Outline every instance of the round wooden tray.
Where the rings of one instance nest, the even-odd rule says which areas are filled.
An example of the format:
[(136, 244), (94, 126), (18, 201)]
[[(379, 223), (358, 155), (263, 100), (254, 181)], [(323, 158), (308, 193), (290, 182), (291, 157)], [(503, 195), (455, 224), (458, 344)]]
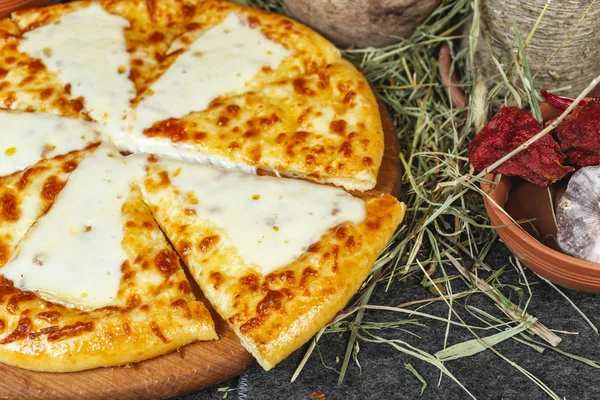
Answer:
[[(98, 400), (107, 398), (123, 400), (138, 400), (168, 397), (195, 391), (215, 384), (240, 374), (253, 363), (253, 358), (241, 345), (234, 333), (220, 317), (211, 309), (220, 339), (216, 341), (198, 342), (183, 347), (175, 352), (145, 361), (122, 367), (101, 368), (87, 371), (60, 374), (35, 372), (0, 364), (0, 399), (13, 399), (22, 398), (32, 400), (60, 399), (65, 400)], [(385, 135), (385, 152), (376, 187), (365, 195), (387, 193), (398, 196), (400, 192), (401, 164), (398, 157), (399, 145), (391, 119), (383, 104), (379, 103)], [(196, 285), (194, 292), (198, 297), (203, 298)]]
[(24, 9), (39, 7), (49, 4), (52, 0), (0, 0), (0, 19), (4, 18), (9, 16), (11, 12)]

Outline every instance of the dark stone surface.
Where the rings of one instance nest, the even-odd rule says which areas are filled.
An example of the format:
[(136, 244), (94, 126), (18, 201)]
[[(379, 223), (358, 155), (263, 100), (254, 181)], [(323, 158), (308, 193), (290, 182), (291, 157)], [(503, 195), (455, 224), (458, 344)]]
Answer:
[[(194, 394), (177, 398), (181, 400), (222, 399), (224, 394), (216, 388), (228, 386), (237, 390), (228, 393), (228, 398), (235, 400), (262, 399), (311, 399), (313, 391), (324, 393), (328, 400), (339, 398), (344, 400), (363, 399), (418, 399), (422, 385), (404, 366), (410, 362), (427, 381), (428, 385), (420, 399), (465, 399), (469, 396), (448, 377), (443, 377), (439, 386), (439, 370), (422, 361), (398, 351), (389, 345), (360, 342), (359, 360), (362, 371), (353, 363), (349, 366), (344, 383), (338, 387), (336, 372), (323, 366), (318, 351), (314, 352), (297, 381), (293, 383), (288, 382), (306, 350), (306, 345), (271, 371), (266, 372), (256, 365), (240, 377)], [(549, 349), (540, 354), (529, 347), (510, 339), (495, 346), (500, 353), (534, 375), (550, 387), (558, 396), (573, 399), (600, 399), (600, 370), (571, 359)], [(474, 356), (447, 362), (446, 366), (477, 399), (535, 399), (548, 397), (541, 389), (523, 374), (491, 351), (487, 350)], [(558, 349), (600, 361), (600, 338), (562, 296), (528, 271), (527, 276), (533, 287), (534, 296), (527, 310), (549, 328), (580, 333), (575, 335), (560, 334), (563, 340)], [(377, 335), (403, 340), (431, 353), (442, 350), (446, 323), (421, 319), (426, 326), (404, 325), (419, 338), (398, 330), (375, 331)], [(405, 283), (395, 282), (386, 293), (382, 287), (375, 292), (369, 304), (394, 305), (432, 296), (416, 279)], [(322, 336), (319, 347), (324, 363), (329, 367), (340, 370), (348, 334), (339, 339), (335, 333)], [(562, 289), (596, 325), (600, 325), (598, 314), (600, 299), (598, 295), (586, 294)], [(506, 265), (510, 254), (502, 244), (497, 244), (487, 262), (495, 268)], [(501, 314), (487, 297), (478, 295), (469, 298), (466, 303), (500, 316)], [(364, 321), (392, 321), (406, 317), (395, 313), (367, 310)], [(452, 326), (448, 339), (449, 345), (474, 338), (466, 329)], [(449, 308), (442, 302), (425, 307), (421, 311), (446, 317)], [(518, 274), (509, 267), (508, 272), (500, 278), (502, 282), (519, 285)], [(469, 317), (463, 306), (457, 305), (466, 322), (477, 323), (475, 319)], [(479, 335), (486, 336), (496, 332), (479, 330)], [(467, 288), (461, 283), (456, 283), (455, 291)]]

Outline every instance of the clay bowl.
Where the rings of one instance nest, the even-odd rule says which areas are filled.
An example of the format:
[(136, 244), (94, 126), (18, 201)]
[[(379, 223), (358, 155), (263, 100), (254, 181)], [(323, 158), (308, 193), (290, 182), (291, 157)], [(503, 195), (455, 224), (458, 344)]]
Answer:
[[(528, 267), (544, 278), (567, 288), (588, 292), (600, 293), (600, 264), (577, 259), (560, 252), (556, 240), (557, 231), (552, 211), (566, 189), (567, 181), (557, 182), (549, 188), (540, 187), (520, 179), (489, 174), (481, 185), (482, 190), (490, 196), (484, 198), (485, 207), (492, 224), (496, 227), (500, 237), (513, 254)], [(544, 113), (546, 118), (551, 115)], [(512, 217), (516, 225), (508, 216)], [(544, 108), (549, 108), (546, 104)]]
[(44, 5), (49, 4), (52, 0), (0, 0), (0, 19), (4, 18), (9, 16), (11, 12), (18, 10), (29, 8), (40, 7)]
[[(485, 178), (481, 185), (482, 190), (490, 196), (484, 198), (485, 207), (491, 222), (495, 226), (500, 237), (512, 253), (529, 268), (546, 279), (565, 287), (581, 291), (600, 293), (600, 264), (577, 259), (561, 252), (556, 241), (557, 229), (554, 220), (552, 207), (558, 203), (567, 186), (566, 180), (552, 185), (549, 189), (540, 187), (518, 178), (512, 178), (489, 174)], [(467, 103), (467, 98), (456, 83), (457, 79), (456, 74), (451, 71), (451, 55), (448, 46), (443, 44), (439, 56), (439, 71), (443, 84), (449, 88), (452, 100), (457, 107), (464, 107)], [(544, 119), (549, 120), (557, 117), (561, 114), (560, 110), (544, 102), (540, 106)], [(600, 84), (591, 95), (600, 96)]]

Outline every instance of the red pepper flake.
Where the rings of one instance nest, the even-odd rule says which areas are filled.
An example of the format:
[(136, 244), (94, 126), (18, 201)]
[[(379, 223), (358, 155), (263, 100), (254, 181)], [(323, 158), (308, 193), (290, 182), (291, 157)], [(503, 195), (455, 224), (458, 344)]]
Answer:
[(584, 166), (591, 166), (600, 165), (600, 100), (591, 100), (583, 106), (579, 106), (570, 113), (553, 132), (556, 139), (561, 149), (566, 156), (566, 163), (577, 167)]
[[(469, 148), (469, 160), (476, 169), (483, 170), (507, 154), (514, 150), (543, 129), (531, 115), (517, 107), (503, 107), (475, 137)], [(540, 186), (547, 186), (559, 180), (575, 169), (563, 165), (564, 157), (557, 143), (550, 135), (546, 135), (526, 149), (517, 154), (498, 167), (493, 172), (511, 176), (518, 176)]]
[[(556, 107), (564, 111), (574, 102), (574, 99), (570, 97), (557, 95), (546, 91), (542, 89), (541, 94), (547, 102)], [(588, 103), (583, 99), (577, 106), (580, 107)]]

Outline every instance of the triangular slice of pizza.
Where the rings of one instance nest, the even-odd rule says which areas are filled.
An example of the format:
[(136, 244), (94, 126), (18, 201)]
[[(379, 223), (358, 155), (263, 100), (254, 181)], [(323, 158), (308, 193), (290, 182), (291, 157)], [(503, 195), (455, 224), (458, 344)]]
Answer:
[(390, 195), (360, 200), (339, 189), (296, 180), (229, 172), (208, 166), (156, 159), (152, 155), (146, 167), (147, 172), (142, 181), (143, 196), (157, 221), (185, 262), (207, 298), (223, 318), (228, 321), (244, 345), (265, 369), (269, 369), (303, 344), (338, 313), (354, 294), (368, 275), (377, 256), (384, 247), (403, 218), (405, 207)]
[(82, 100), (71, 96), (70, 87), (61, 82), (56, 73), (52, 72), (38, 59), (27, 54), (19, 49), (21, 31), (10, 19), (0, 20), (0, 109), (47, 112), (63, 116), (77, 118), (89, 118), (83, 110)]
[(166, 57), (155, 71), (153, 83), (134, 100), (129, 119), (131, 134), (113, 138), (118, 145), (129, 150), (218, 165), (225, 168), (251, 171), (259, 168), (278, 171), (286, 176), (299, 177), (342, 186), (347, 189), (364, 191), (374, 188), (383, 153), (383, 132), (377, 102), (369, 86), (357, 70), (342, 58), (334, 46), (307, 28), (290, 19), (222, 1), (207, 1), (200, 4), (185, 33), (174, 41)]
[[(75, 151), (52, 158), (40, 161), (22, 171), (6, 176), (0, 177), (0, 267), (7, 263), (13, 256), (17, 245), (37, 219), (47, 211), (54, 202), (56, 196), (63, 188), (69, 175), (78, 165), (84, 157), (90, 154), (97, 145), (94, 145), (85, 150)], [(3, 164), (8, 164), (8, 160), (2, 160)]]
[[(195, 300), (176, 253), (172, 250), (142, 199), (134, 178), (140, 170), (138, 165), (128, 162), (114, 147), (103, 145), (95, 149), (43, 161), (33, 167), (4, 179), (17, 187), (21, 181), (31, 181), (17, 199), (2, 203), (2, 212), (16, 221), (1, 222), (6, 251), (0, 270), (0, 361), (32, 370), (62, 372), (125, 364), (143, 360), (171, 351), (194, 341), (216, 339), (217, 335), (210, 314), (201, 302)], [(46, 213), (37, 219), (15, 248), (16, 236), (6, 240), (6, 236), (25, 230), (25, 222), (18, 230), (19, 218), (28, 217), (27, 222), (32, 223), (33, 210), (40, 214), (46, 209)], [(42, 196), (36, 207), (26, 206), (28, 213), (12, 213), (14, 203), (26, 205), (31, 197)], [(66, 182), (58, 171), (70, 171)]]
[(142, 89), (155, 68), (162, 59), (172, 40), (182, 32), (187, 21), (195, 10), (195, 1), (161, 0), (144, 2), (129, 0), (109, 0), (95, 2), (81, 1), (56, 5), (52, 7), (20, 11), (12, 14), (12, 18), (22, 34), (13, 40), (16, 47), (60, 81), (67, 91), (78, 99), (90, 116), (97, 121), (110, 123), (114, 129), (118, 129), (121, 120), (138, 90)]

